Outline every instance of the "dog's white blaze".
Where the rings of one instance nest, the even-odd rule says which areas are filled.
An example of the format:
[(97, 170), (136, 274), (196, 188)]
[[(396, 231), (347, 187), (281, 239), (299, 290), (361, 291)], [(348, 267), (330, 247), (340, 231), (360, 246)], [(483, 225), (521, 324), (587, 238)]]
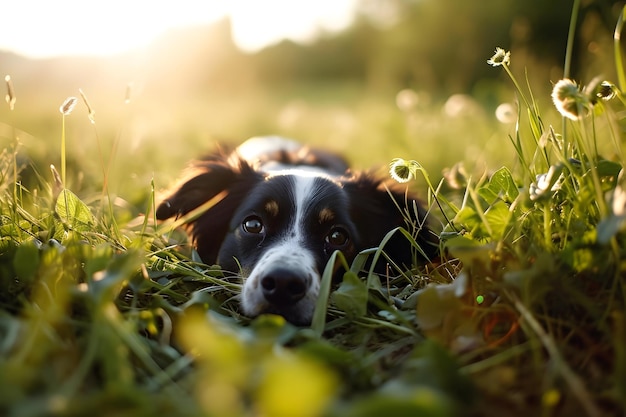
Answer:
[(307, 203), (315, 193), (315, 182), (317, 178), (316, 176), (295, 176), (295, 205), (296, 213), (293, 226), (293, 234), (296, 238), (296, 242), (301, 242), (303, 236), (304, 222), (304, 215)]

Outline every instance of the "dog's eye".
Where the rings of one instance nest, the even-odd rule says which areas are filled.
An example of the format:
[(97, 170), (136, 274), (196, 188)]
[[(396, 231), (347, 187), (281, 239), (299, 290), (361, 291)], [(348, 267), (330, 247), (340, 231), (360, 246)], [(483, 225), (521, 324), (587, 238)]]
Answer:
[(252, 216), (245, 218), (242, 224), (243, 230), (248, 233), (255, 234), (261, 234), (264, 230), (264, 226), (262, 220), (257, 216)]
[(326, 236), (325, 241), (333, 247), (337, 248), (345, 246), (348, 242), (349, 238), (348, 232), (344, 229), (340, 227), (336, 227), (331, 229), (330, 233)]

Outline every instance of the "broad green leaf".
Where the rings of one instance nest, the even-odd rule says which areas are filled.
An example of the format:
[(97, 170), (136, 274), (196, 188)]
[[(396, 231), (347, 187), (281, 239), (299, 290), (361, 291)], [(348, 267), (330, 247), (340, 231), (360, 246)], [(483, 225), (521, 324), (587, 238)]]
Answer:
[[(126, 251), (125, 253), (113, 256), (103, 269), (92, 273), (88, 278), (88, 292), (94, 301), (98, 304), (104, 305), (111, 302), (115, 297), (116, 293), (124, 283), (138, 271), (143, 260), (141, 252)], [(94, 271), (96, 265), (86, 265), (87, 271)], [(96, 264), (101, 263), (97, 259)]]
[(420, 329), (425, 336), (442, 344), (453, 351), (459, 352), (483, 344), (483, 339), (478, 327), (480, 319), (470, 312), (475, 308), (469, 298), (470, 277), (467, 272), (462, 272), (451, 284), (432, 284), (423, 289), (418, 291), (419, 295), (417, 299), (416, 316), (416, 321)]
[(56, 202), (55, 211), (62, 221), (77, 231), (85, 231), (90, 230), (92, 225), (95, 224), (95, 219), (87, 205), (83, 202), (73, 193), (67, 189), (63, 189), (60, 193)]
[(446, 249), (454, 256), (458, 258), (466, 265), (471, 265), (476, 262), (486, 264), (490, 261), (491, 253), (493, 249), (492, 244), (483, 244), (479, 242), (463, 236), (457, 236), (446, 241), (445, 244)]
[(478, 190), (478, 194), (490, 204), (492, 204), (498, 199), (502, 199), (507, 202), (510, 203), (518, 197), (519, 191), (514, 181), (511, 173), (506, 167), (502, 167), (493, 174), (487, 184)]
[(353, 273), (357, 274), (361, 271), (365, 270), (367, 264), (367, 260), (377, 251), (374, 249), (367, 249), (362, 251), (356, 256), (351, 265), (350, 269)]
[(603, 160), (598, 161), (597, 168), (598, 174), (603, 177), (617, 177), (622, 167), (620, 163), (603, 159)]
[(458, 212), (454, 219), (454, 223), (461, 226), (471, 233), (477, 233), (482, 236), (483, 235), (487, 235), (486, 229), (479, 214), (473, 208), (469, 206), (465, 206)]
[(455, 312), (462, 307), (461, 301), (455, 296), (453, 284), (436, 285), (432, 284), (417, 292), (416, 302), (417, 308), (417, 323), (421, 330), (425, 332), (442, 327), (444, 320), (451, 312)]
[(485, 213), (485, 217), (488, 221), (491, 232), (491, 238), (495, 240), (501, 239), (504, 235), (511, 216), (511, 213), (508, 206), (504, 202), (500, 201), (489, 208)]
[(33, 280), (37, 271), (39, 266), (40, 256), (39, 250), (33, 242), (25, 242), (17, 247), (13, 261), (13, 266), (18, 277), (22, 280), (27, 282)]
[(347, 272), (344, 276), (342, 282), (337, 290), (332, 295), (332, 299), (334, 303), (340, 310), (345, 311), (348, 316), (354, 317), (363, 316), (366, 312), (367, 302), (368, 296), (366, 284), (358, 278), (358, 276), (351, 272)]

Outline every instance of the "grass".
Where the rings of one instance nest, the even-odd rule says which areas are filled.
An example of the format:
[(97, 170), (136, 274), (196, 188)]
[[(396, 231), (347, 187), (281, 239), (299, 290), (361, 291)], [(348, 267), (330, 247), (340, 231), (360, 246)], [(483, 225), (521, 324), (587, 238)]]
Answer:
[[(75, 138), (66, 129), (72, 109), (62, 110), (62, 174), (24, 161), (25, 150), (17, 132), (0, 156), (0, 412), (6, 416), (73, 415), (285, 416), (474, 415), (623, 415), (626, 404), (625, 262), (626, 254), (623, 136), (623, 87), (589, 80), (584, 88), (565, 81), (555, 85), (556, 106), (564, 117), (548, 125), (553, 113), (510, 69), (508, 61), (516, 59), (502, 51), (490, 61), (509, 76), (520, 100), (517, 122), (509, 135), (497, 136), (497, 150), (509, 143), (512, 157), (504, 166), (493, 155), (471, 166), (456, 165), (437, 183), (425, 155), (395, 161), (395, 174), (414, 176), (427, 189), (425, 196), (433, 216), (441, 221), (442, 261), (380, 276), (362, 270), (367, 256), (384, 256), (379, 250), (361, 254), (350, 266), (338, 253), (330, 261), (344, 263), (349, 271), (338, 289), (330, 286), (330, 272), (324, 272), (321, 296), (310, 328), (296, 328), (275, 315), (251, 320), (240, 315), (238, 307), (239, 282), (213, 266), (202, 265), (175, 224), (154, 222), (155, 178), (143, 175), (112, 192), (116, 167), (131, 166), (134, 156), (117, 152), (121, 137), (116, 135), (108, 155), (102, 153), (97, 117), (81, 92), (95, 128), (96, 144), (89, 163), (80, 164), (77, 157), (66, 154)], [(366, 127), (371, 133), (360, 140), (376, 149), (382, 148), (389, 133), (411, 138), (424, 131), (435, 110), (409, 110), (390, 122), (372, 117)], [(316, 134), (321, 133), (311, 114), (325, 111), (296, 103), (282, 127), (307, 121)], [(450, 126), (440, 114), (437, 118), (444, 134), (461, 134), (475, 119)], [(360, 114), (379, 114), (382, 107), (376, 102), (364, 102)], [(404, 143), (384, 148), (392, 154), (414, 145)], [(149, 147), (148, 159), (163, 148)], [(620, 81), (625, 74), (616, 56)], [(79, 169), (89, 178), (80, 183)], [(347, 129), (359, 129), (342, 119)], [(353, 144), (355, 156), (364, 150)]]

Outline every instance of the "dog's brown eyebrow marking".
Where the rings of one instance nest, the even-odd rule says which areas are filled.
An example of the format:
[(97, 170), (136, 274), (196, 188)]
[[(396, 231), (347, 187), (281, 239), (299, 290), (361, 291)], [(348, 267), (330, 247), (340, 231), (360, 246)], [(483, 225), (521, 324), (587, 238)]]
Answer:
[(277, 201), (273, 200), (270, 200), (265, 203), (265, 209), (268, 214), (273, 217), (277, 217), (279, 212), (279, 206)]
[(335, 213), (330, 208), (326, 207), (319, 212), (319, 220), (320, 224), (327, 222), (331, 222), (335, 217)]

